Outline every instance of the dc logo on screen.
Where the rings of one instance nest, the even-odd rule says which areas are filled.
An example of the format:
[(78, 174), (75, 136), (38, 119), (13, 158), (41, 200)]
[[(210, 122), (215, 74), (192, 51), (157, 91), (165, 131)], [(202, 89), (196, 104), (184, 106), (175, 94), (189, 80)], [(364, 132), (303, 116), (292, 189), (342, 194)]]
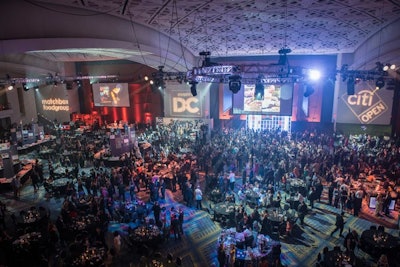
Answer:
[(176, 113), (183, 113), (187, 112), (192, 114), (196, 114), (200, 112), (200, 110), (198, 104), (199, 100), (197, 98), (193, 97), (186, 98), (178, 97), (173, 97), (172, 100), (172, 111)]

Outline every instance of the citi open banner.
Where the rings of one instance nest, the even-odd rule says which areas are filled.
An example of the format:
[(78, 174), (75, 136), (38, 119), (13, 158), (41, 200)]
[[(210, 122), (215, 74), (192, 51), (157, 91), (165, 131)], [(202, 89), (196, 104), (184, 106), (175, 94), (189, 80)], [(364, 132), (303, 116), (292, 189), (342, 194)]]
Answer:
[(181, 84), (177, 82), (173, 81), (168, 81), (166, 84), (166, 88), (164, 91), (164, 111), (165, 117), (186, 118), (209, 118), (209, 92), (211, 84), (209, 83), (199, 83), (196, 87), (197, 95), (193, 96), (190, 89), (190, 85), (184, 84), (186, 83)]
[(384, 87), (380, 89), (375, 89), (375, 81), (359, 81), (355, 86), (355, 95), (348, 95), (346, 85), (342, 86), (339, 92), (339, 96), (337, 112), (337, 122), (342, 123), (369, 124), (386, 125), (390, 125), (394, 92), (392, 90), (388, 90)]

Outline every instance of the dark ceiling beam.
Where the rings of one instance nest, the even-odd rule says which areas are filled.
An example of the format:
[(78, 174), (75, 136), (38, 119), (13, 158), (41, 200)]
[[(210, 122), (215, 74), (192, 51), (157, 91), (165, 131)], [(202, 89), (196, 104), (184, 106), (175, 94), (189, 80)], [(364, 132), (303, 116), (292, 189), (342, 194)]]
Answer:
[(127, 6), (128, 6), (129, 0), (125, 0), (123, 3), (123, 5), (121, 7), (121, 12), (120, 10), (121, 15), (125, 15)]
[(149, 18), (148, 24), (152, 24), (152, 23), (155, 19), (166, 7), (171, 1), (172, 1), (174, 0), (169, 0), (167, 1), (154, 13), (150, 19)]
[(88, 5), (87, 0), (80, 0), (77, 2), (79, 2), (81, 6), (86, 6), (87, 8)]

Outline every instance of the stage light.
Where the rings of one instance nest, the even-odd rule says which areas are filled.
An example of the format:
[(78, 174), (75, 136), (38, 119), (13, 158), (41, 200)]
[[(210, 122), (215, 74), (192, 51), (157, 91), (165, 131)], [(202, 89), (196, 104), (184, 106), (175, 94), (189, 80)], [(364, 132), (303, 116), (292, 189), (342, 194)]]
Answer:
[(320, 79), (321, 75), (320, 71), (312, 69), (310, 71), (309, 69), (308, 75), (309, 79), (315, 81)]
[(237, 75), (233, 75), (229, 77), (229, 90), (232, 91), (233, 94), (235, 94), (239, 92), (241, 88), (241, 76)]
[(306, 97), (308, 97), (314, 93), (314, 88), (309, 84), (307, 84), (305, 88), (305, 91), (303, 96)]
[(391, 64), (390, 63), (386, 64), (383, 68), (383, 71), (388, 71), (390, 69), (391, 70), (395, 70), (396, 66), (395, 64)]
[(376, 65), (376, 69), (377, 71), (381, 71), (384, 70), (384, 66), (381, 62), (377, 62), (375, 63)]
[(8, 90), (12, 90), (13, 89), (15, 85), (15, 81), (11, 81), (10, 85), (8, 86)]
[(195, 81), (191, 81), (190, 84), (190, 88), (192, 95), (193, 96), (197, 96), (197, 83), (199, 82)]
[(380, 78), (377, 78), (375, 85), (376, 85), (376, 89), (380, 89), (384, 87), (385, 86), (385, 82), (383, 77), (378, 77)]
[(24, 91), (28, 91), (29, 89), (29, 88), (26, 83), (22, 83), (22, 86)]
[(165, 83), (163, 79), (156, 79), (155, 82), (155, 84), (159, 90), (161, 90), (165, 89), (166, 85), (165, 87)]
[(145, 82), (146, 81), (150, 80), (149, 79), (149, 78), (146, 74), (144, 77)]

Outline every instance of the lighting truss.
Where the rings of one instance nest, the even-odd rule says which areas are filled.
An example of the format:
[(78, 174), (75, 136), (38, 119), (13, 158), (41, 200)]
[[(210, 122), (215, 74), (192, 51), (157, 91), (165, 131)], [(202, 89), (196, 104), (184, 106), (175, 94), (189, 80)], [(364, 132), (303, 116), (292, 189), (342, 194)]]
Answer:
[(53, 75), (49, 73), (47, 76), (38, 78), (21, 78), (15, 77), (17, 78), (7, 76), (6, 79), (0, 79), (0, 85), (13, 84), (33, 84), (37, 85), (46, 84), (53, 84), (58, 83), (71, 82), (81, 80), (111, 80), (118, 79), (119, 75), (89, 75), (69, 76), (65, 76)]

